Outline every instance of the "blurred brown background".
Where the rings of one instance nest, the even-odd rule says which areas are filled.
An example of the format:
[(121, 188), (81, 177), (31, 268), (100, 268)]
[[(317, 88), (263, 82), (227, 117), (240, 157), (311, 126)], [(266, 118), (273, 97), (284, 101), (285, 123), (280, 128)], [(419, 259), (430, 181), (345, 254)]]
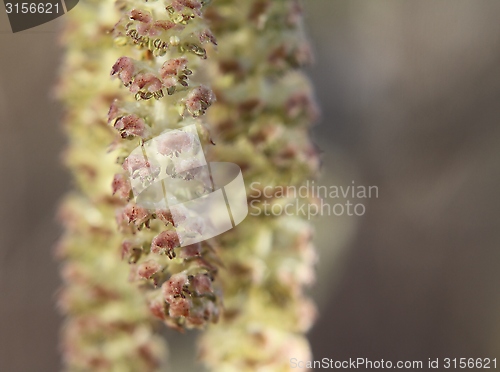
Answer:
[[(317, 63), (309, 69), (323, 112), (323, 120), (312, 132), (325, 152), (323, 184), (330, 185), (377, 185), (380, 198), (369, 200), (365, 217), (325, 217), (316, 220), (318, 246), (322, 258), (318, 267), (318, 286), (312, 291), (320, 306), (321, 316), (310, 335), (315, 357), (341, 359), (362, 357), (391, 360), (425, 360), (432, 357), (500, 357), (500, 212), (500, 153), (500, 3), (496, 0), (435, 0), (405, 1), (314, 0), (306, 3), (308, 29), (316, 51)], [(19, 34), (10, 33), (5, 13), (0, 7), (0, 372), (58, 371), (57, 334), (61, 319), (55, 310), (54, 295), (60, 282), (51, 249), (61, 231), (54, 219), (57, 202), (71, 183), (58, 158), (65, 141), (58, 124), (62, 109), (51, 97), (61, 52), (57, 44), (57, 21)]]

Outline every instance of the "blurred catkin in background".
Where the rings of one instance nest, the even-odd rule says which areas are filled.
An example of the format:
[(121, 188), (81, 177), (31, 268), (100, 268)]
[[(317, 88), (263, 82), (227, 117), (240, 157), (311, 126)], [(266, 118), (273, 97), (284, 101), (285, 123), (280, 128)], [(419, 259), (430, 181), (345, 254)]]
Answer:
[[(298, 216), (266, 217), (262, 215), (252, 216), (231, 231), (207, 242), (182, 246), (181, 232), (197, 235), (209, 227), (199, 217), (181, 213), (180, 217), (171, 209), (148, 209), (132, 200), (131, 180), (137, 177), (144, 181), (159, 171), (154, 159), (130, 153), (155, 137), (160, 155), (168, 158), (181, 156), (193, 135), (180, 129), (193, 124), (198, 127), (209, 160), (234, 162), (242, 168), (247, 187), (253, 183), (263, 187), (299, 186), (307, 179), (314, 176), (318, 168), (317, 153), (308, 136), (308, 128), (318, 115), (307, 77), (296, 70), (311, 60), (311, 51), (302, 31), (302, 7), (298, 1), (223, 1), (213, 2), (175, 0), (146, 3), (139, 1), (89, 1), (70, 14), (63, 38), (66, 50), (58, 94), (66, 104), (65, 128), (70, 144), (62, 157), (76, 180), (76, 191), (65, 199), (58, 217), (67, 229), (57, 248), (57, 256), (64, 260), (62, 271), (64, 287), (59, 296), (59, 306), (68, 316), (63, 327), (62, 351), (66, 370), (139, 371), (163, 370), (166, 351), (152, 329), (155, 318), (173, 329), (207, 328), (200, 344), (200, 359), (213, 371), (289, 370), (291, 358), (310, 359), (311, 355), (304, 333), (311, 327), (316, 310), (301, 288), (313, 283), (315, 256), (309, 222)], [(165, 129), (175, 129), (173, 137), (161, 138)], [(185, 190), (167, 190), (172, 194), (190, 192)], [(182, 172), (171, 177), (192, 177)]]

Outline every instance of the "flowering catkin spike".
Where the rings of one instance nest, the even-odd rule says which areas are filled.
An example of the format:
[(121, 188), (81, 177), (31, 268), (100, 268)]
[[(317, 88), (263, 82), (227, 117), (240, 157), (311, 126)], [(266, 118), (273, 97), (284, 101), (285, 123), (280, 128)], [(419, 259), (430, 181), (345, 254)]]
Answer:
[[(60, 306), (67, 316), (62, 338), (65, 366), (70, 371), (155, 371), (160, 369), (165, 356), (165, 345), (153, 334), (152, 321), (158, 318), (173, 328), (200, 327), (218, 318), (220, 300), (212, 286), (218, 263), (213, 251), (202, 245), (179, 252), (179, 242), (167, 211), (151, 211), (133, 203), (130, 177), (146, 182), (160, 170), (154, 161), (128, 156), (133, 149), (167, 129), (182, 127), (184, 118), (180, 113), (184, 111), (200, 117), (214, 100), (205, 82), (196, 72), (200, 61), (206, 58), (206, 44), (216, 43), (201, 17), (203, 9), (202, 3), (194, 1), (134, 1), (90, 0), (79, 5), (78, 10), (69, 14), (64, 41), (67, 47), (59, 93), (67, 108), (65, 128), (70, 141), (64, 159), (75, 178), (77, 191), (62, 204), (60, 217), (67, 230), (58, 247), (59, 257), (64, 260), (64, 285), (59, 300)], [(188, 278), (180, 299), (163, 298), (162, 287), (181, 272)], [(178, 152), (190, 143), (188, 138), (170, 146), (168, 151)]]
[[(134, 144), (134, 136), (147, 140), (159, 135), (167, 129), (179, 128), (194, 122), (184, 112), (196, 118), (201, 117), (215, 100), (215, 96), (198, 72), (203, 68), (207, 44), (214, 44), (215, 40), (203, 18), (204, 5), (201, 1), (176, 1), (151, 2), (131, 1), (124, 3), (123, 15), (114, 28), (114, 39), (129, 37), (117, 50), (122, 54), (111, 67), (111, 77), (118, 77), (129, 92), (113, 102), (107, 118), (119, 132), (122, 138), (115, 142), (114, 147), (120, 154), (116, 161), (121, 161), (123, 172), (114, 175), (113, 190), (118, 189), (116, 180), (120, 180), (129, 175), (132, 179), (147, 183), (159, 176), (160, 168), (153, 159), (145, 159), (143, 155), (131, 154), (130, 138)], [(158, 317), (158, 297), (165, 285), (181, 272), (191, 275), (206, 275), (213, 280), (217, 270), (213, 252), (205, 248), (199, 250), (195, 261), (190, 255), (181, 254), (181, 240), (174, 229), (174, 221), (168, 210), (148, 210), (130, 201), (125, 207), (118, 209), (117, 218), (124, 241), (134, 240), (141, 243), (140, 255), (133, 251), (131, 260), (139, 266), (132, 268), (131, 280), (139, 282), (149, 281), (154, 285), (146, 287), (146, 299), (150, 299), (149, 309)], [(199, 296), (195, 298), (196, 292), (185, 291), (174, 299), (164, 298), (166, 307), (160, 318), (168, 325), (177, 328), (199, 327), (217, 319), (220, 300), (217, 296)], [(174, 130), (170, 136), (159, 137), (157, 147), (160, 155), (175, 157), (194, 146), (194, 136), (190, 133)], [(194, 177), (189, 171), (194, 165), (183, 160), (176, 165), (176, 176), (188, 179)], [(164, 53), (150, 53), (152, 36), (156, 37), (152, 44), (156, 48), (163, 48)], [(177, 224), (185, 217), (176, 214)], [(186, 221), (186, 228), (193, 226), (192, 222)], [(133, 106), (133, 100), (138, 100), (137, 106)], [(139, 139), (134, 145), (142, 145)], [(170, 110), (177, 107), (181, 110)]]

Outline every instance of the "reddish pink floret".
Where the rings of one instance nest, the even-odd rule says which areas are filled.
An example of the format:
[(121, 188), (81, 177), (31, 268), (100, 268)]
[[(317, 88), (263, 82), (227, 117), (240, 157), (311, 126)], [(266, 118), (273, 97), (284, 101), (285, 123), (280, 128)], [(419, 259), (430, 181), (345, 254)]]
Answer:
[(175, 27), (175, 23), (165, 20), (158, 20), (153, 23), (149, 31), (149, 35), (151, 36), (155, 36), (159, 35), (162, 31), (166, 31), (171, 29)]
[(201, 245), (200, 243), (196, 243), (194, 244), (188, 245), (184, 247), (180, 250), (180, 257), (186, 259), (186, 258), (199, 257), (201, 254)]
[(155, 261), (153, 260), (149, 260), (140, 264), (137, 270), (137, 272), (138, 276), (142, 278), (149, 279), (153, 275), (161, 270), (161, 265)]
[(149, 304), (149, 308), (152, 314), (156, 317), (162, 320), (166, 319), (165, 308), (165, 303), (162, 301), (154, 301)]
[(149, 163), (144, 156), (136, 154), (132, 154), (126, 158), (122, 166), (124, 170), (126, 170), (130, 172), (130, 173), (134, 173), (135, 171), (145, 167), (149, 167), (150, 165)]
[(147, 127), (143, 119), (135, 115), (127, 115), (122, 117), (115, 122), (114, 126), (121, 134), (123, 138), (130, 136), (136, 136), (143, 137), (145, 136)]
[(136, 154), (132, 154), (126, 158), (122, 166), (123, 169), (129, 172), (133, 179), (139, 178), (142, 180), (149, 178), (154, 178), (158, 176), (160, 169), (158, 166), (154, 166), (142, 155)]
[(176, 155), (181, 152), (186, 151), (192, 148), (194, 144), (195, 138), (193, 134), (191, 133), (179, 131), (172, 131), (167, 134), (162, 136), (158, 141), (157, 148), (159, 153), (166, 156)]
[(130, 11), (129, 16), (131, 20), (134, 20), (145, 23), (148, 23), (152, 21), (152, 17), (150, 13), (144, 11), (142, 10), (134, 9)]
[(137, 93), (140, 90), (146, 90), (150, 92), (154, 92), (159, 91), (162, 87), (162, 83), (154, 74), (150, 73), (139, 73), (135, 78), (133, 82), (130, 87), (130, 91), (133, 93)]
[(158, 235), (152, 240), (151, 247), (151, 252), (158, 254), (166, 254), (171, 259), (175, 257), (174, 251), (172, 250), (180, 245), (178, 236), (176, 232), (172, 231), (164, 231)]
[(188, 95), (185, 102), (186, 107), (191, 114), (196, 117), (204, 113), (211, 104), (215, 101), (215, 97), (211, 89), (204, 86), (199, 86), (192, 90)]
[(114, 177), (112, 184), (112, 194), (122, 199), (128, 200), (130, 196), (131, 186), (129, 180), (125, 175), (121, 174), (116, 174)]
[(133, 243), (129, 241), (124, 241), (121, 246), (121, 258), (122, 260), (126, 258), (127, 257), (129, 257), (134, 247)]
[(156, 218), (158, 219), (167, 225), (169, 224), (173, 226), (174, 225), (174, 221), (171, 213), (170, 210), (158, 209), (155, 212)]
[(172, 3), (173, 8), (178, 11), (182, 11), (184, 9), (182, 8), (187, 8), (192, 9), (194, 13), (198, 15), (198, 16), (201, 15), (202, 2), (199, 0), (174, 0)]
[(146, 209), (139, 206), (135, 204), (128, 204), (122, 211), (123, 220), (129, 224), (132, 223), (138, 227), (147, 222), (151, 217), (149, 213)]
[(170, 303), (169, 310), (169, 315), (172, 317), (178, 317), (182, 316), (186, 317), (190, 314), (189, 313), (191, 306), (191, 302), (189, 299), (185, 298), (176, 298)]
[(127, 57), (120, 57), (117, 61), (113, 66), (111, 72), (112, 76), (118, 75), (118, 76), (124, 84), (128, 84), (132, 81), (134, 74), (135, 69), (133, 60)]
[(189, 283), (188, 276), (184, 273), (178, 273), (172, 275), (169, 280), (164, 283), (161, 288), (163, 296), (166, 302), (172, 303), (175, 298), (184, 297), (183, 293), (184, 289)]
[(115, 100), (111, 105), (109, 110), (108, 113), (108, 122), (109, 124), (112, 120), (116, 119), (119, 114), (119, 108), (117, 104), (117, 100)]
[(196, 274), (191, 280), (191, 282), (195, 291), (200, 295), (207, 294), (213, 294), (212, 283), (208, 275), (204, 274)]
[(301, 92), (297, 92), (299, 93), (295, 93), (289, 97), (285, 104), (285, 108), (287, 117), (294, 119), (303, 114), (307, 115), (309, 120), (314, 121), (318, 118), (319, 114), (319, 110), (314, 102), (311, 98), (309, 94)]
[(169, 87), (176, 85), (177, 81), (177, 77), (181, 72), (181, 71), (185, 69), (187, 65), (187, 59), (183, 57), (179, 58), (176, 58), (166, 61), (162, 66), (159, 71), (161, 77), (163, 81), (164, 86), (168, 88)]
[(204, 43), (209, 42), (215, 45), (217, 45), (217, 41), (214, 35), (209, 29), (205, 29), (205, 30), (199, 33), (198, 36), (201, 43)]

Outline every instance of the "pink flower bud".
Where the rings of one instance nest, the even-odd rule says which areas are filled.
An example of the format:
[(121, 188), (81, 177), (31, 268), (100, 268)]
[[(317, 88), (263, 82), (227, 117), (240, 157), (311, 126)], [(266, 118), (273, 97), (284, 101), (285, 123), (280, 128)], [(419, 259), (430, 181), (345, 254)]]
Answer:
[(176, 24), (171, 21), (165, 20), (158, 20), (153, 23), (153, 24), (151, 28), (150, 35), (154, 36), (160, 33), (162, 30), (165, 31), (172, 29), (175, 25)]
[(181, 72), (181, 71), (185, 69), (187, 65), (187, 60), (184, 56), (180, 58), (171, 59), (165, 62), (162, 66), (159, 71), (161, 77), (163, 81), (164, 86), (168, 88), (169, 87), (176, 85), (177, 81), (178, 81), (177, 77)]
[(213, 294), (212, 283), (208, 275), (204, 274), (196, 274), (191, 280), (192, 285), (194, 290), (197, 294), (201, 295), (208, 294)]
[(172, 303), (175, 298), (184, 297), (183, 293), (185, 288), (189, 284), (189, 280), (187, 275), (183, 272), (179, 273), (173, 274), (168, 281), (164, 282), (161, 288), (163, 296), (166, 302)]
[(140, 23), (136, 26), (137, 32), (140, 36), (145, 36), (149, 34), (151, 29), (151, 23)]
[(189, 316), (186, 320), (187, 325), (191, 327), (197, 327), (201, 326), (206, 325), (207, 322), (217, 322), (219, 315), (219, 311), (217, 305), (212, 301), (204, 301), (202, 307), (198, 307), (190, 309)]
[(129, 203), (126, 207), (122, 209), (121, 214), (122, 218), (120, 219), (125, 221), (129, 224), (131, 223), (138, 227), (147, 222), (151, 217), (147, 210), (135, 204)]
[(166, 156), (177, 155), (182, 152), (190, 149), (194, 146), (195, 136), (191, 133), (180, 131), (173, 131), (165, 135), (158, 141), (157, 148), (159, 153)]
[(109, 123), (115, 119), (116, 119), (119, 114), (119, 107), (117, 104), (117, 100), (114, 100), (112, 103), (108, 112), (108, 123)]
[(130, 255), (133, 248), (133, 243), (129, 241), (123, 241), (121, 247), (121, 256), (122, 260)]
[(150, 73), (139, 73), (135, 78), (129, 89), (132, 93), (136, 93), (140, 90), (146, 90), (150, 92), (154, 92), (159, 91), (162, 87), (162, 83), (154, 74)]
[(151, 247), (151, 252), (158, 254), (166, 254), (171, 259), (175, 257), (175, 252), (172, 250), (180, 245), (178, 236), (175, 231), (164, 231), (158, 235), (152, 240)]
[(149, 165), (144, 156), (136, 154), (132, 154), (126, 158), (122, 166), (123, 169), (128, 171), (131, 175), (132, 174), (136, 171), (142, 168), (149, 166)]
[(149, 260), (140, 264), (138, 268), (137, 267), (137, 272), (138, 276), (145, 279), (149, 279), (150, 277), (156, 273), (162, 269), (160, 268), (162, 268), (160, 264), (153, 260)]
[(145, 137), (147, 127), (143, 119), (135, 115), (127, 115), (120, 118), (115, 122), (114, 127), (116, 129), (120, 132), (122, 137), (125, 138), (129, 136), (134, 136)]
[(155, 212), (156, 218), (163, 222), (166, 225), (170, 224), (170, 225), (174, 226), (174, 223), (172, 215), (170, 211), (170, 210), (157, 209)]
[(200, 86), (193, 89), (187, 96), (185, 102), (186, 107), (188, 111), (192, 116), (197, 117), (205, 113), (205, 112), (212, 103), (215, 102), (215, 97), (211, 89), (204, 86)]
[(217, 45), (217, 41), (215, 37), (212, 32), (208, 29), (205, 29), (198, 34), (198, 37), (201, 43), (204, 43), (209, 42), (215, 45)]
[(116, 174), (114, 177), (112, 184), (112, 194), (117, 196), (118, 197), (125, 200), (129, 200), (130, 197), (131, 187), (129, 180), (125, 175), (121, 174)]
[(172, 5), (176, 11), (181, 11), (185, 8), (187, 8), (192, 9), (195, 14), (199, 16), (202, 15), (200, 11), (202, 7), (202, 3), (201, 0), (174, 0), (172, 1)]
[(137, 9), (134, 9), (129, 12), (129, 16), (131, 20), (134, 20), (145, 23), (148, 23), (152, 21), (152, 17), (151, 14), (145, 11)]
[(129, 18), (136, 21), (140, 22), (137, 26), (137, 31), (140, 35), (144, 36), (147, 35), (151, 27), (152, 17), (150, 13), (142, 10), (134, 9), (129, 12)]
[(118, 76), (124, 84), (128, 85), (131, 82), (134, 75), (134, 63), (132, 59), (127, 57), (120, 57), (117, 61), (113, 66), (111, 71), (111, 75), (113, 76), (118, 74)]
[(198, 243), (192, 244), (181, 248), (180, 253), (180, 257), (186, 259), (194, 257), (199, 257), (201, 254), (201, 245), (198, 241)]
[(186, 320), (186, 324), (189, 328), (196, 327), (201, 327), (206, 324), (207, 321), (204, 317), (203, 313), (200, 312), (194, 313), (192, 308), (187, 319)]
[(152, 301), (149, 305), (149, 308), (152, 314), (157, 318), (163, 320), (165, 320), (166, 316), (165, 302), (164, 301), (154, 300), (156, 301)]
[(126, 158), (122, 166), (124, 170), (128, 171), (133, 179), (140, 178), (141, 180), (155, 178), (157, 177), (160, 171), (160, 167), (151, 164), (151, 162), (146, 160), (143, 155), (136, 154), (132, 154)]
[(169, 310), (169, 315), (172, 317), (178, 317), (182, 316), (187, 317), (189, 314), (190, 309), (192, 305), (190, 300), (186, 298), (176, 298), (170, 303)]
[(319, 117), (319, 111), (317, 107), (310, 94), (302, 92), (296, 92), (289, 97), (285, 104), (286, 115), (291, 119), (295, 119), (301, 115), (305, 114), (309, 120), (314, 121)]
[(167, 225), (177, 226), (184, 221), (185, 221), (186, 217), (185, 215), (180, 212), (179, 208), (176, 208), (175, 219), (170, 210), (158, 209), (155, 212), (156, 218), (158, 219)]

